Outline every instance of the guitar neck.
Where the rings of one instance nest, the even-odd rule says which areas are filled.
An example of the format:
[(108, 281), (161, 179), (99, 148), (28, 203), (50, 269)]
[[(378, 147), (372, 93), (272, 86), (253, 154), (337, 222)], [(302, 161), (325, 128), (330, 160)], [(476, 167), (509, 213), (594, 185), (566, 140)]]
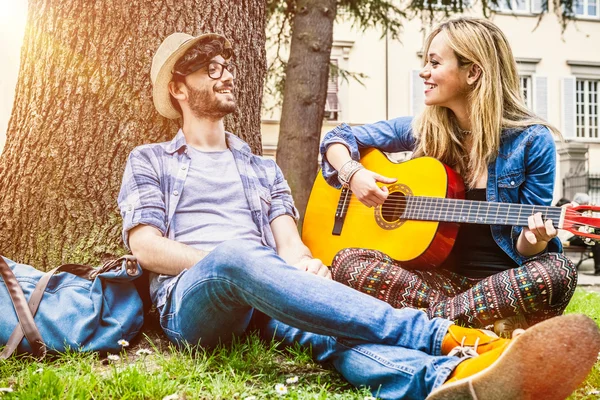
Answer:
[(402, 216), (403, 219), (430, 221), (451, 222), (477, 224), (497, 225), (528, 226), (528, 216), (541, 212), (544, 220), (551, 219), (555, 227), (559, 228), (563, 208), (559, 207), (506, 203), (440, 198), (416, 196), (407, 196), (406, 209)]

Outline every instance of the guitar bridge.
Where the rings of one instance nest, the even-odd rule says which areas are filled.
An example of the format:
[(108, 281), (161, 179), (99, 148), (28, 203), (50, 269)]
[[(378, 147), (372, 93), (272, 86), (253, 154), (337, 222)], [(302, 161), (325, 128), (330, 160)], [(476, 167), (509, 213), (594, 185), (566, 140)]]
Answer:
[(336, 211), (333, 230), (331, 235), (340, 236), (344, 223), (348, 208), (350, 198), (352, 193), (348, 187), (343, 187), (341, 191), (340, 197)]

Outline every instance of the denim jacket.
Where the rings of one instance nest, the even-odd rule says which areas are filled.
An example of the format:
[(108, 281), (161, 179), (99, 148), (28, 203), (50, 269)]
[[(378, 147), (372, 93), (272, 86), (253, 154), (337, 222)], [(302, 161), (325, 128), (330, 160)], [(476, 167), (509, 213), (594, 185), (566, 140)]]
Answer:
[[(488, 179), (486, 193), (487, 201), (550, 206), (552, 201), (555, 180), (556, 158), (555, 144), (551, 133), (548, 128), (540, 125), (532, 125), (523, 130), (506, 130), (502, 132), (500, 146), (497, 158), (488, 164)], [(340, 187), (336, 170), (330, 165), (325, 156), (328, 146), (335, 143), (341, 143), (347, 146), (354, 160), (359, 160), (359, 149), (373, 147), (386, 152), (412, 151), (417, 143), (411, 127), (412, 117), (401, 117), (387, 121), (381, 121), (373, 124), (351, 127), (346, 124), (342, 124), (326, 134), (320, 146), (322, 158), (322, 172), (327, 182), (334, 187)], [(522, 228), (496, 225), (491, 225), (492, 236), (501, 249), (505, 251), (517, 264), (522, 265), (527, 259), (516, 250), (516, 242)], [(544, 252), (561, 252), (562, 248), (559, 238), (553, 238)]]

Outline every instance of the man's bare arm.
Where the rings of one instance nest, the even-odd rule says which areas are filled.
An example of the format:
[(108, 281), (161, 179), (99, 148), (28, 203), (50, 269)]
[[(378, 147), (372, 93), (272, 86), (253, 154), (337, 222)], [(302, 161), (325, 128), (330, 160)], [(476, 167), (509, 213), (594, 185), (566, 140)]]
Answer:
[(288, 215), (282, 215), (271, 221), (271, 228), (275, 239), (278, 255), (286, 261), (287, 263), (300, 269), (326, 278), (331, 279), (331, 273), (327, 267), (323, 264), (321, 260), (313, 258), (311, 252), (302, 241), (300, 237), (295, 223), (292, 217)]
[(138, 225), (130, 230), (129, 235), (129, 247), (141, 266), (145, 269), (156, 273), (168, 275), (176, 275), (185, 269), (189, 269), (206, 256), (208, 252), (201, 251), (189, 246), (163, 237), (161, 233), (157, 228), (147, 225)]

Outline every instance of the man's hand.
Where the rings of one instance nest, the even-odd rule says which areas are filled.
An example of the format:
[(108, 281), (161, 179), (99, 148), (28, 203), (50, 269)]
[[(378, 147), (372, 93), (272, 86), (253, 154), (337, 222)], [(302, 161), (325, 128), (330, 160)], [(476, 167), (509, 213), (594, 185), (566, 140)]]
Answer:
[(331, 271), (323, 264), (321, 260), (313, 258), (307, 257), (303, 257), (300, 261), (293, 265), (295, 267), (299, 269), (328, 279), (332, 279)]

